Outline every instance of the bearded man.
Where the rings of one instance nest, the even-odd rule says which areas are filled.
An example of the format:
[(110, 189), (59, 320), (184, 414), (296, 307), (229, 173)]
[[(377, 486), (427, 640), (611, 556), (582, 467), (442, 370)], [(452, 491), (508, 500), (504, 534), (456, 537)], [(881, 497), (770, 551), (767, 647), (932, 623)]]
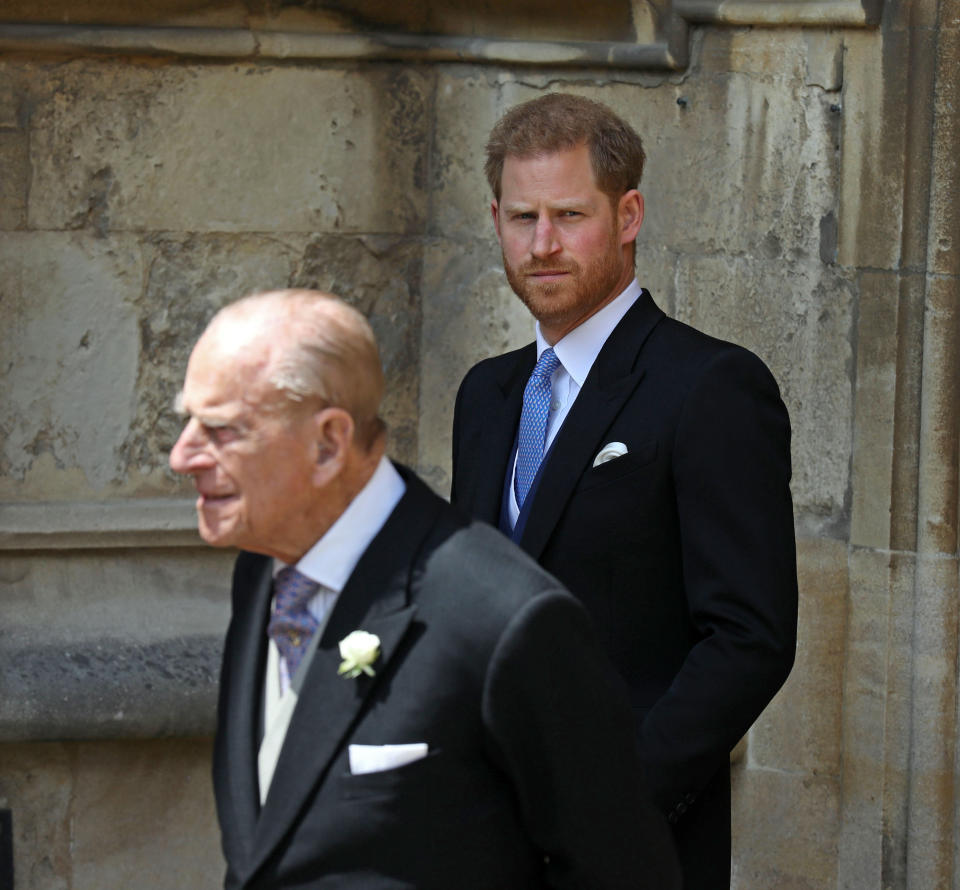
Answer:
[(480, 363), (468, 372), (458, 392), (454, 417), (452, 502), (500, 529), (578, 596), (592, 616), (607, 652), (630, 687), (636, 736), (655, 800), (674, 828), (687, 890), (730, 887), (730, 810), (729, 753), (784, 682), (792, 666), (796, 642), (797, 586), (792, 504), (789, 419), (773, 377), (756, 355), (666, 317), (634, 275), (634, 245), (645, 213), (639, 186), (645, 157), (640, 137), (609, 108), (584, 98), (553, 93), (513, 108), (494, 127), (487, 146), (486, 174), (493, 193), (492, 215), (509, 283), (536, 320), (535, 343)]

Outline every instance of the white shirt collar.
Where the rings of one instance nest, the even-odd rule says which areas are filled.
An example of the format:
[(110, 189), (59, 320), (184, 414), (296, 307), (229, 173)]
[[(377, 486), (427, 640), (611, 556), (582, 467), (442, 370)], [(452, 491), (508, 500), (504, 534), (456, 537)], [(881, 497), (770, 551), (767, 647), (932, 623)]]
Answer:
[[(364, 551), (383, 526), (405, 492), (406, 485), (387, 457), (382, 457), (374, 473), (363, 488), (331, 527), (295, 565), (298, 571), (335, 592), (341, 591)], [(287, 565), (279, 560), (274, 560), (274, 575)]]
[[(625, 290), (605, 306), (567, 334), (553, 346), (555, 352), (563, 367), (578, 386), (582, 386), (596, 358), (605, 342), (628, 310), (639, 297), (642, 289), (635, 277)], [(550, 345), (544, 339), (538, 321), (536, 328), (537, 357)]]

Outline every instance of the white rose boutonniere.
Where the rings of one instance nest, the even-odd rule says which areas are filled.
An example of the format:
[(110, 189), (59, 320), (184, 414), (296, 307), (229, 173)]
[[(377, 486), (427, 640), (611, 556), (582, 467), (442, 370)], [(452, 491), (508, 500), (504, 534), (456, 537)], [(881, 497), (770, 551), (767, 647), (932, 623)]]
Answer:
[(380, 655), (380, 640), (378, 636), (361, 630), (357, 630), (352, 632), (339, 642), (339, 651), (343, 660), (337, 672), (349, 679), (356, 678), (362, 673), (372, 676), (376, 673), (371, 666)]

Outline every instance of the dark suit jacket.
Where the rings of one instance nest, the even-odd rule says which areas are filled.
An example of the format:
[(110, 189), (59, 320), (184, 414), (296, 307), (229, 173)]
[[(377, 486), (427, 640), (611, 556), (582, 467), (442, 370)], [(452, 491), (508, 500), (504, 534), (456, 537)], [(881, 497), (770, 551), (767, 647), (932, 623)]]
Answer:
[[(795, 549), (790, 483), (790, 424), (775, 381), (758, 357), (741, 348), (712, 338), (664, 316), (645, 290), (607, 340), (551, 448), (518, 543), (586, 604), (606, 650), (630, 687), (641, 749), (657, 804), (674, 824), (687, 888), (726, 887), (729, 882), (729, 753), (787, 677), (794, 658), (797, 608)], [(524, 348), (477, 364), (466, 376), (457, 395), (453, 440), (453, 502), (474, 516), (496, 525), (526, 381), (536, 360), (534, 343)], [(593, 468), (594, 456), (609, 442), (625, 443), (629, 454)]]
[[(412, 474), (406, 473), (407, 492), (358, 563), (335, 606), (304, 681), (266, 801), (258, 805), (256, 761), (271, 591), (271, 560), (245, 552), (239, 556), (234, 574), (233, 615), (224, 652), (214, 764), (215, 793), (227, 864), (226, 888), (391, 888), (505, 890), (545, 887), (610, 888), (679, 886), (669, 827), (645, 795), (628, 718), (627, 692), (597, 645), (581, 606), (549, 576), (500, 535), (480, 524), (470, 525)], [(349, 775), (347, 745), (380, 744), (428, 742), (430, 755), (404, 767), (366, 775)], [(338, 675), (338, 641), (356, 628), (378, 634), (382, 643), (375, 676), (350, 680)]]

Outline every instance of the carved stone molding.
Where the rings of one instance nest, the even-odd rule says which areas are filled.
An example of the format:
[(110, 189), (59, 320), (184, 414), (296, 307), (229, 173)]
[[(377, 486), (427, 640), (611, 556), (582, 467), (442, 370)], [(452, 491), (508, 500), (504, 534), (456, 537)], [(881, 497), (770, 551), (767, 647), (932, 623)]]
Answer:
[(477, 64), (530, 65), (557, 67), (604, 67), (678, 70), (686, 65), (685, 42), (678, 41), (675, 34), (664, 34), (664, 39), (645, 43), (610, 41), (541, 41), (382, 33), (340, 34), (173, 27), (155, 28), (0, 24), (0, 52), (33, 52), (78, 54), (168, 55), (192, 58), (225, 58), (238, 60), (460, 62)]
[(733, 25), (856, 27), (874, 26), (879, 24), (882, 6), (880, 0), (787, 0), (673, 0), (672, 7), (675, 14), (690, 22), (700, 22)]
[[(0, 23), (0, 52), (17, 53), (155, 55), (202, 59), (324, 61), (381, 61), (544, 66), (548, 67), (680, 70), (688, 65), (688, 23), (781, 26), (862, 27), (878, 24), (882, 4), (877, 0), (804, 0), (789, 2), (763, 0), (637, 0), (620, 10), (632, 26), (613, 28), (614, 39), (574, 39), (543, 21), (542, 28), (523, 18), (513, 22), (507, 14), (502, 36), (491, 34), (478, 19), (456, 19), (442, 32), (423, 31), (424, 24), (411, 21), (409, 30), (396, 29), (405, 21), (370, 22), (362, 17), (331, 27), (325, 18), (287, 29), (287, 19), (252, 18), (246, 26), (158, 25), (152, 20), (115, 22), (91, 21), (66, 25), (38, 18)], [(428, 15), (427, 26), (436, 24)]]
[(196, 518), (193, 500), (166, 498), (92, 502), (50, 502), (0, 503), (0, 550), (112, 549), (130, 547), (170, 547), (203, 546), (196, 530)]

